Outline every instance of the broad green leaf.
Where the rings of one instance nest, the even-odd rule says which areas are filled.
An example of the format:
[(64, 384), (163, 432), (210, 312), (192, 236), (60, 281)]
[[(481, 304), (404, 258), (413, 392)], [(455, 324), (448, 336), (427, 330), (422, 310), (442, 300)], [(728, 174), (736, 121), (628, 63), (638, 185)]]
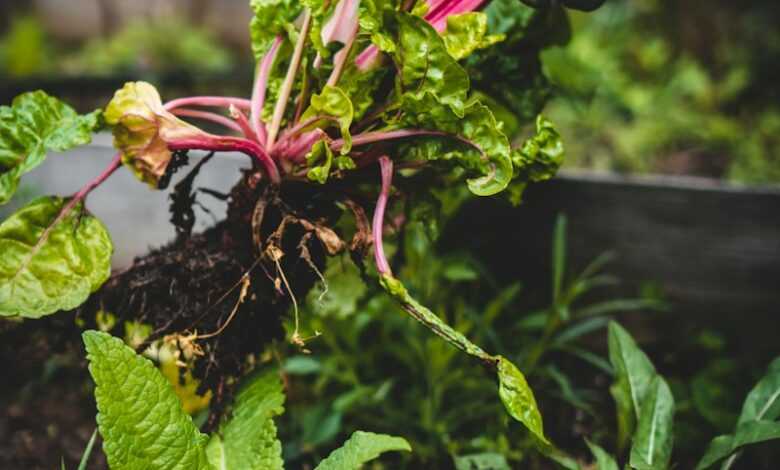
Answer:
[[(340, 88), (332, 86), (325, 86), (321, 93), (313, 95), (310, 102), (310, 106), (300, 119), (304, 122), (309, 119), (321, 116), (328, 117), (337, 121), (339, 125), (344, 144), (341, 148), (341, 154), (345, 155), (350, 152), (352, 143), (349, 130), (354, 116), (353, 107), (349, 97)], [(325, 128), (331, 122), (325, 122)]]
[(724, 464), (724, 468), (729, 468), (732, 464), (738, 454), (734, 454), (742, 447), (751, 444), (764, 442), (776, 439), (780, 439), (780, 422), (774, 421), (756, 420), (739, 423), (735, 434), (718, 436), (711, 441), (704, 455), (697, 465), (696, 470), (703, 470), (709, 468), (724, 458), (731, 456), (731, 459)]
[(745, 400), (738, 420), (738, 424), (750, 421), (759, 420), (774, 420), (780, 417), (780, 370), (773, 370), (770, 368), (766, 375), (759, 381), (749, 393)]
[(272, 369), (253, 376), (241, 388), (236, 397), (229, 420), (221, 425), (218, 431), (212, 435), (206, 448), (208, 459), (216, 469), (272, 470), (284, 468), (281, 453), (281, 444), (276, 435), (276, 429), (273, 418), (283, 412), (284, 396), (281, 382), (277, 369)]
[(434, 137), (418, 138), (401, 149), (406, 158), (413, 160), (452, 161), (472, 175), (482, 175), (466, 180), (470, 191), (478, 196), (489, 196), (500, 192), (508, 186), (513, 174), (508, 138), (501, 132), (500, 127), (488, 107), (475, 100), (470, 100), (463, 110), (463, 116), (459, 117), (448, 107), (437, 101), (434, 95), (424, 94), (420, 96), (406, 94), (401, 108), (405, 111), (404, 123), (409, 126), (427, 129), (433, 129), (448, 133), (453, 137)]
[(0, 204), (7, 203), (16, 190), (21, 176), (35, 168), (44, 161), (47, 151), (64, 151), (90, 142), (92, 133), (99, 127), (101, 111), (96, 111), (86, 115), (79, 115), (71, 107), (41, 91), (35, 91), (22, 94), (15, 98), (11, 106), (0, 106)]
[(525, 425), (542, 443), (550, 444), (544, 435), (542, 418), (536, 403), (535, 397), (524, 376), (513, 363), (502, 356), (498, 356), (497, 369), (499, 381), (499, 395), (505, 407), (511, 416)]
[(402, 147), (402, 153), (407, 159), (453, 161), (473, 177), (467, 181), (470, 191), (481, 196), (493, 195), (503, 190), (508, 186), (513, 174), (509, 142), (489, 108), (475, 99), (468, 99), (469, 79), (465, 71), (447, 51), (443, 40), (431, 26), (420, 18), (407, 14), (398, 14), (397, 19), (399, 24), (398, 41), (399, 46), (394, 56), (401, 70), (396, 86), (400, 93), (400, 109), (402, 113), (399, 123), (405, 127), (440, 131), (451, 135), (447, 137), (418, 138)]
[(405, 439), (387, 435), (361, 431), (356, 431), (344, 444), (341, 448), (335, 450), (314, 469), (317, 470), (359, 470), (363, 464), (376, 458), (384, 452), (393, 451), (411, 451), (411, 447)]
[(107, 280), (110, 274), (110, 260), (113, 248), (105, 227), (99, 220), (88, 213), (80, 202), (58, 221), (58, 215), (69, 200), (59, 197), (41, 197), (29, 203), (0, 224), (0, 316), (17, 316), (37, 318), (62, 310), (73, 309), (82, 303)]
[(411, 14), (397, 14), (397, 20), (399, 25), (398, 48), (395, 54), (396, 59), (400, 66), (399, 83), (404, 93), (416, 101), (421, 101), (423, 96), (427, 94), (435, 97), (436, 101), (449, 107), (457, 117), (463, 117), (469, 85), (469, 79), (467, 73), (448, 52), (443, 40), (433, 27), (424, 20)]
[(251, 0), (250, 5), (254, 13), (250, 26), (250, 32), (252, 43), (252, 48), (256, 59), (260, 60), (270, 47), (277, 35), (290, 37), (296, 34), (293, 23), (302, 11), (302, 2), (294, 0)]
[(675, 403), (670, 389), (662, 377), (656, 376), (651, 383), (642, 401), (642, 407), (636, 432), (634, 436), (630, 456), (630, 465), (637, 470), (662, 470), (668, 468), (671, 456), (673, 444), (673, 420), (675, 408)]
[(503, 454), (493, 453), (480, 453), (478, 454), (474, 454), (454, 457), (455, 469), (458, 470), (512, 470)]
[(636, 421), (641, 415), (641, 408), (644, 396), (651, 382), (656, 375), (655, 368), (647, 357), (638, 347), (628, 332), (615, 322), (611, 322), (608, 328), (609, 332), (608, 336), (609, 358), (615, 372), (615, 383), (611, 386), (610, 391), (616, 401), (618, 418), (619, 448), (623, 448), (633, 431)]
[(100, 433), (103, 438), (103, 449), (112, 470), (180, 469), (185, 470), (211, 469), (205, 451), (207, 436), (199, 432), (188, 415), (184, 411), (170, 384), (149, 360), (138, 355), (118, 338), (102, 332), (86, 331), (83, 336), (89, 362), (89, 370), (96, 384), (95, 395), (98, 411), (97, 420)]
[(614, 458), (598, 445), (586, 440), (586, 443), (591, 451), (591, 452), (596, 459), (596, 466), (594, 470), (620, 470)]
[(442, 37), (446, 46), (447, 50), (452, 57), (458, 60), (465, 58), (471, 54), (476, 50), (485, 48), (503, 40), (504, 35), (487, 35), (487, 28), (488, 18), (485, 13), (479, 12), (469, 12), (460, 14), (448, 16), (446, 30), (442, 33)]

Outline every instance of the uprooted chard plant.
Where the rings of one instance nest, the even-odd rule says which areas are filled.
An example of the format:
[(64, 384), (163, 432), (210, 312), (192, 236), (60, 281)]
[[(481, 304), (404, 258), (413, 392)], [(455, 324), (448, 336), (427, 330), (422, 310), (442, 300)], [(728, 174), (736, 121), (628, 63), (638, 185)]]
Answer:
[[(321, 274), (325, 257), (348, 250), (369, 282), (378, 282), (406, 313), (498, 374), (500, 396), (510, 415), (525, 425), (548, 448), (535, 399), (522, 374), (510, 361), (482, 350), (414, 299), (394, 273), (383, 244), (384, 233), (402, 228), (407, 219), (427, 216), (414, 207), (429, 207), (438, 190), (457, 192), (463, 183), (474, 196), (492, 196), (503, 192), (517, 203), (527, 183), (551, 178), (563, 160), (563, 145), (551, 123), (537, 114), (548, 90), (540, 71), (538, 50), (567, 36), (566, 12), (557, 2), (528, 2), (534, 9), (515, 0), (419, 0), (251, 0), (255, 15), (250, 27), (257, 66), (251, 97), (194, 96), (164, 101), (151, 83), (128, 82), (103, 110), (84, 115), (40, 91), (23, 94), (0, 111), (0, 203), (9, 201), (23, 175), (42, 163), (48, 151), (64, 151), (90, 142), (91, 133), (110, 128), (118, 152), (102, 173), (71, 197), (39, 197), (0, 224), (0, 316), (34, 318), (76, 308), (87, 319), (109, 312), (119, 329), (133, 321), (151, 325), (151, 331), (136, 348), (142, 350), (158, 339), (175, 345), (204, 388), (213, 391), (217, 410), (250, 361), (279, 330), (282, 316), (292, 307), (296, 326), (289, 339), (303, 348), (305, 339), (299, 330), (297, 302), (317, 281), (328, 282)], [(129, 269), (111, 276), (112, 243), (105, 227), (84, 205), (89, 194), (123, 166), (152, 188), (164, 188), (192, 150), (210, 151), (175, 188), (171, 197), (177, 240), (139, 260)], [(253, 162), (228, 194), (227, 218), (202, 234), (192, 234), (193, 179), (216, 152), (241, 152)], [(535, 133), (516, 147), (506, 134), (529, 116), (535, 116)], [(601, 2), (562, 2), (571, 8), (590, 9)], [(208, 132), (185, 120), (207, 123), (223, 132)], [(471, 89), (470, 74), (474, 74), (479, 89)], [(373, 263), (364, 263), (373, 247)], [(100, 433), (111, 432), (104, 420)]]

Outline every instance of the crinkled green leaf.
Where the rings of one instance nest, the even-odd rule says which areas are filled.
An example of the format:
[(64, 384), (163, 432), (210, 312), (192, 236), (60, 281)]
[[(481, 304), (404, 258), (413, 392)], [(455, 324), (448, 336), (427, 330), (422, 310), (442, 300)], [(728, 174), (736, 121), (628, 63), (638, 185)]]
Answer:
[(0, 225), (0, 316), (18, 316), (36, 318), (62, 310), (73, 309), (82, 303), (107, 280), (110, 274), (110, 261), (113, 248), (109, 235), (104, 225), (96, 218), (88, 214), (80, 202), (55, 225), (53, 225), (67, 200), (59, 197), (42, 197), (33, 201), (12, 215)]
[(409, 443), (403, 438), (361, 431), (355, 431), (341, 448), (335, 450), (314, 469), (317, 470), (359, 470), (363, 464), (376, 458), (384, 452), (393, 451), (412, 451)]
[(740, 423), (735, 434), (718, 436), (711, 441), (704, 455), (697, 465), (696, 470), (703, 470), (709, 468), (723, 459), (727, 457), (732, 456), (729, 464), (724, 464), (724, 469), (729, 468), (735, 459), (733, 455), (742, 447), (751, 444), (759, 443), (780, 438), (780, 422), (764, 420), (753, 420)]
[(95, 394), (98, 411), (97, 420), (100, 433), (103, 439), (103, 449), (112, 470), (180, 469), (186, 470), (211, 469), (205, 451), (207, 436), (199, 432), (189, 415), (185, 413), (171, 385), (148, 359), (138, 355), (118, 338), (102, 332), (88, 331), (83, 334), (91, 374), (96, 385)]
[(309, 169), (306, 176), (311, 180), (323, 184), (327, 181), (333, 160), (333, 154), (329, 146), (322, 140), (319, 140), (313, 145), (312, 149), (306, 157), (307, 164), (309, 165)]
[(630, 454), (630, 465), (637, 470), (662, 470), (669, 467), (673, 444), (673, 423), (675, 404), (671, 391), (663, 378), (657, 375), (649, 385), (642, 401), (642, 407)]
[(475, 195), (486, 196), (495, 194), (507, 188), (512, 177), (512, 167), (509, 142), (491, 112), (486, 106), (475, 100), (470, 100), (464, 108), (464, 115), (459, 117), (447, 107), (437, 103), (432, 95), (424, 94), (421, 101), (416, 101), (416, 97), (406, 96), (403, 107), (406, 113), (405, 123), (411, 126), (442, 131), (461, 138), (444, 137), (419, 138), (404, 147), (405, 157), (415, 160), (434, 160), (453, 161), (469, 173), (481, 175), (467, 180), (469, 188)]
[(550, 179), (558, 170), (563, 162), (565, 153), (563, 143), (560, 135), (549, 120), (540, 115), (536, 118), (536, 133), (524, 142), (522, 146), (513, 150), (511, 155), (515, 177), (520, 177), (528, 181), (536, 182)]
[(255, 375), (242, 385), (237, 395), (229, 418), (211, 437), (206, 448), (209, 461), (216, 469), (280, 470), (284, 467), (281, 455), (281, 444), (277, 437), (273, 417), (281, 414), (284, 410), (283, 406), (285, 398), (279, 374), (275, 368)]
[(7, 203), (16, 190), (21, 176), (35, 168), (44, 161), (47, 151), (64, 151), (90, 142), (92, 133), (99, 126), (100, 110), (83, 116), (76, 113), (71, 107), (41, 91), (35, 91), (20, 95), (13, 100), (12, 106), (0, 106), (0, 204)]
[(609, 454), (602, 448), (596, 444), (586, 440), (586, 442), (593, 455), (596, 459), (596, 466), (594, 470), (620, 470), (614, 458)]
[(384, 67), (377, 67), (364, 71), (358, 70), (354, 63), (350, 63), (345, 69), (339, 81), (339, 86), (352, 102), (354, 118), (356, 120), (364, 116), (369, 109), (375, 102), (375, 94), (380, 84), (388, 74), (390, 70)]
[[(352, 142), (349, 130), (354, 116), (353, 107), (350, 99), (340, 88), (328, 85), (324, 87), (321, 93), (312, 96), (310, 102), (310, 107), (306, 110), (301, 118), (304, 122), (309, 119), (321, 116), (335, 119), (339, 125), (342, 139), (344, 140), (344, 144), (341, 148), (341, 155), (347, 155), (351, 149)], [(331, 123), (326, 120), (325, 126)]]
[(425, 94), (434, 97), (436, 102), (447, 105), (457, 117), (463, 117), (469, 86), (469, 78), (466, 72), (448, 52), (443, 40), (432, 26), (422, 19), (413, 15), (403, 13), (397, 15), (398, 27), (398, 46), (395, 56), (400, 68), (399, 77), (399, 84), (405, 97), (415, 102), (425, 102)]
[(525, 141), (522, 146), (512, 150), (511, 155), (513, 167), (513, 180), (508, 191), (510, 201), (516, 205), (521, 202), (523, 193), (529, 182), (536, 182), (546, 180), (553, 177), (557, 172), (563, 162), (565, 154), (562, 140), (552, 123), (541, 115), (536, 118), (536, 133)]
[(293, 23), (302, 11), (302, 3), (295, 0), (251, 0), (250, 5), (254, 13), (250, 26), (250, 32), (253, 51), (257, 60), (260, 60), (270, 47), (277, 35), (288, 37), (294, 40), (296, 35)]
[(483, 49), (503, 40), (504, 36), (501, 34), (487, 35), (487, 26), (488, 18), (486, 14), (482, 12), (468, 12), (447, 17), (447, 26), (442, 35), (447, 50), (453, 58), (459, 60), (468, 56), (476, 50)]
[(615, 383), (611, 386), (610, 391), (616, 402), (618, 418), (618, 439), (620, 449), (624, 446), (633, 432), (637, 420), (641, 415), (641, 408), (644, 397), (653, 379), (657, 374), (653, 365), (644, 353), (638, 347), (628, 332), (615, 322), (610, 322), (608, 335), (609, 357), (615, 373)]
[(474, 454), (454, 457), (455, 469), (458, 470), (511, 470), (511, 468), (503, 455), (496, 453), (481, 453), (479, 454)]
[(514, 364), (502, 356), (498, 356), (497, 369), (499, 381), (499, 395), (505, 407), (511, 416), (522, 423), (544, 444), (550, 444), (544, 435), (542, 418), (532, 391), (523, 375)]
[[(381, 50), (387, 52), (395, 52), (396, 48), (396, 43), (391, 32), (387, 30), (385, 22), (385, 17), (398, 9), (398, 0), (361, 0), (359, 14), (359, 23), (361, 32), (370, 36), (371, 42)], [(426, 2), (416, 2), (422, 4)]]

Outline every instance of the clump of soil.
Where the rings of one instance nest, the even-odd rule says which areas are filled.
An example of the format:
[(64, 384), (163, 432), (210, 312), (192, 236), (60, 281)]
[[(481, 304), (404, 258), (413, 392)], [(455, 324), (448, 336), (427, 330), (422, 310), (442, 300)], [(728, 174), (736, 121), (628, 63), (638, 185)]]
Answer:
[[(195, 198), (192, 192), (192, 176), (201, 168), (199, 163), (176, 187), (172, 195), (172, 220), (177, 223), (177, 240), (138, 259), (130, 268), (115, 275), (79, 309), (79, 315), (88, 325), (94, 323), (98, 311), (110, 312), (117, 320), (111, 334), (124, 337), (126, 322), (138, 322), (152, 326), (152, 335), (136, 349), (141, 351), (154, 340), (175, 337), (183, 355), (191, 360), (194, 376), (201, 382), (200, 391), (212, 390), (212, 426), (230, 395), (235, 379), (245, 373), (253, 355), (261, 353), (270, 341), (283, 338), (282, 318), (290, 309), (292, 298), (290, 292), (302, 299), (320, 277), (329, 243), (340, 243), (335, 233), (324, 228), (332, 224), (339, 212), (335, 204), (310, 184), (289, 182), (277, 187), (266, 185), (257, 172), (249, 169), (228, 196), (228, 213), (226, 219), (201, 234), (191, 235)], [(336, 241), (326, 239), (328, 234), (336, 237)]]

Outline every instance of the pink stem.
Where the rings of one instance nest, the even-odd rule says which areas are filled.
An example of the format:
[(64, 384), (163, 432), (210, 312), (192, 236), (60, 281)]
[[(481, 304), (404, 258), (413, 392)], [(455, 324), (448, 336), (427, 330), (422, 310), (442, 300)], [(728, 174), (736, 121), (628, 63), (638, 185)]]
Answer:
[(446, 29), (447, 21), (447, 17), (453, 15), (472, 11), (478, 8), (485, 0), (452, 0), (450, 1), (440, 2), (436, 7), (428, 12), (425, 16), (425, 20), (428, 22), (440, 33)]
[(372, 233), (374, 245), (374, 252), (377, 269), (380, 275), (392, 274), (391, 270), (383, 249), (383, 225), (385, 211), (390, 189), (392, 183), (393, 163), (388, 156), (383, 156), (378, 159), (380, 165), (381, 177), (381, 189), (377, 201), (373, 217), (372, 229)]
[(251, 104), (250, 116), (252, 128), (262, 146), (266, 144), (266, 131), (265, 126), (261, 123), (262, 111), (264, 106), (268, 80), (271, 68), (276, 58), (280, 46), (282, 42), (282, 36), (276, 36), (270, 48), (263, 57), (258, 66), (257, 74), (253, 89)]
[(229, 110), (232, 118), (236, 121), (236, 123), (240, 128), (245, 137), (251, 140), (255, 141), (259, 143), (257, 136), (251, 127), (251, 125), (247, 117), (241, 110), (234, 106), (231, 106)]
[(164, 106), (166, 110), (170, 111), (177, 108), (185, 106), (198, 106), (221, 107), (227, 108), (231, 105), (244, 109), (250, 109), (251, 105), (250, 100), (234, 97), (202, 96), (195, 96), (176, 99), (168, 102)]
[(242, 128), (237, 123), (230, 119), (221, 115), (214, 113), (184, 108), (178, 108), (171, 111), (175, 115), (196, 118), (216, 123), (235, 131), (242, 132)]
[[(458, 137), (441, 131), (437, 131), (413, 129), (401, 129), (393, 131), (377, 131), (367, 132), (353, 136), (352, 140), (353, 146), (358, 146), (385, 140), (390, 140), (422, 135), (429, 136)], [(343, 139), (337, 139), (332, 142), (331, 147), (332, 150), (339, 150), (344, 144)]]
[(275, 184), (279, 184), (281, 180), (279, 172), (273, 160), (258, 143), (248, 139), (238, 137), (224, 136), (212, 136), (208, 139), (200, 138), (185, 138), (168, 142), (168, 148), (171, 150), (188, 150), (225, 151), (237, 151), (245, 154), (253, 158), (264, 168), (270, 179)]

